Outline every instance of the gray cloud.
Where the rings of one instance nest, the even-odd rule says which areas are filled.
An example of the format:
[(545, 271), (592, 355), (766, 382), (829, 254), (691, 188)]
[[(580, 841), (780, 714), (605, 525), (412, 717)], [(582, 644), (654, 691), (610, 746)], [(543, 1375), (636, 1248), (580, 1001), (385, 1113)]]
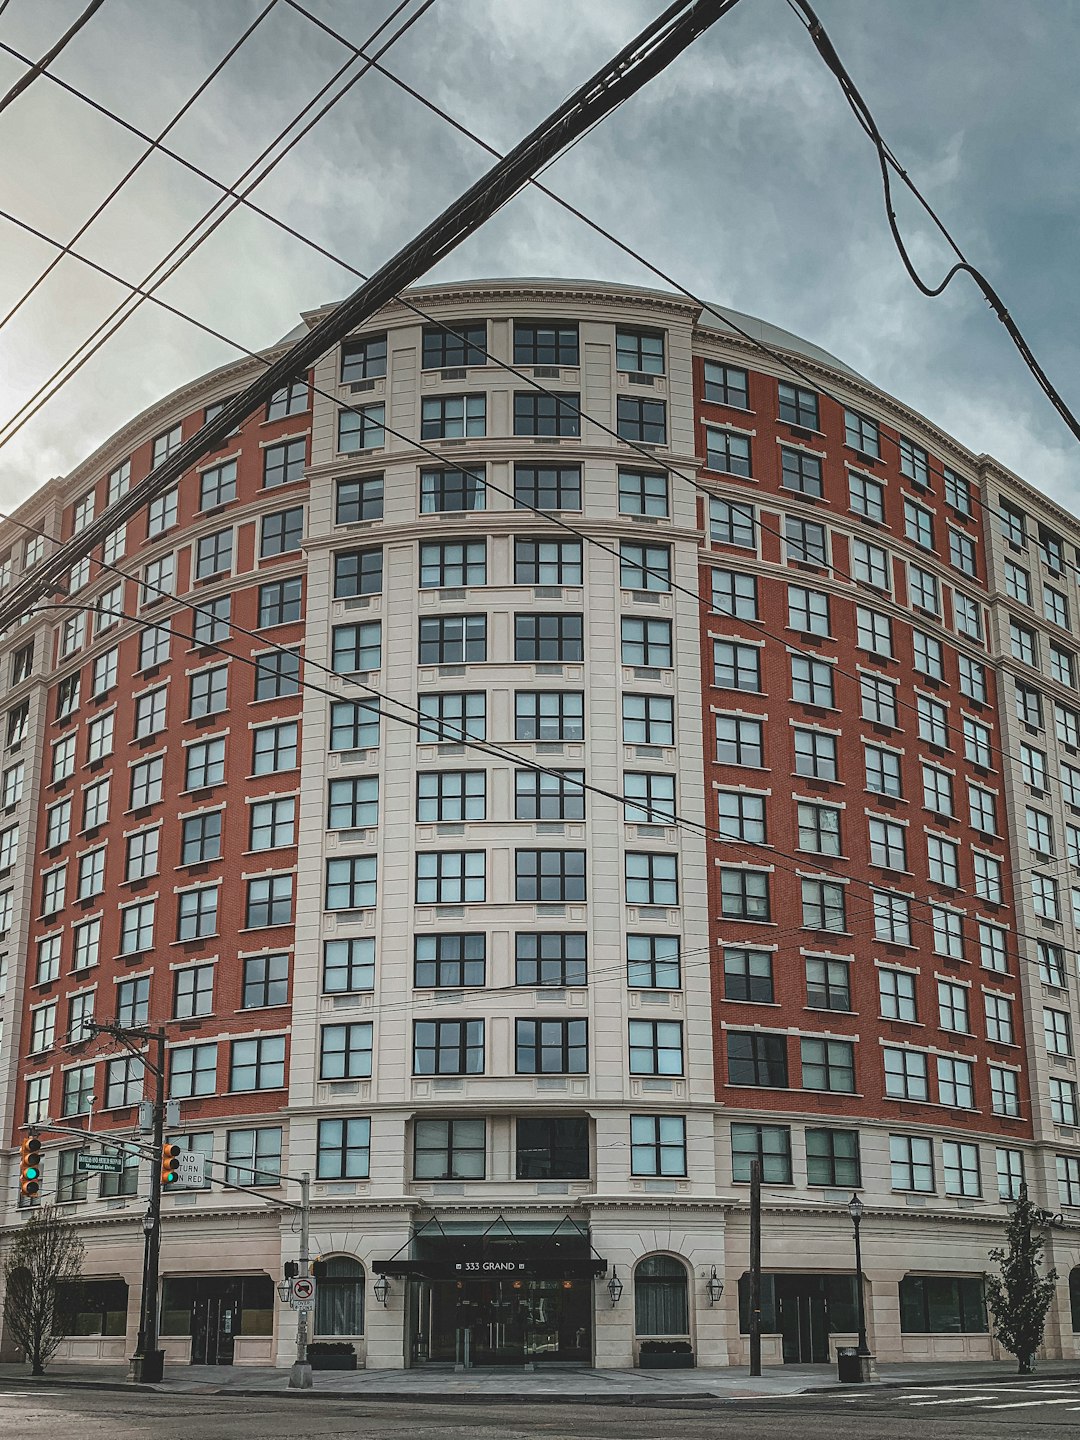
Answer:
[[(801, 27), (782, 0), (747, 0), (548, 173), (552, 186), (698, 293), (776, 322), (819, 343), (978, 450), (987, 450), (1040, 487), (1080, 509), (1080, 453), (972, 286), (958, 280), (942, 300), (924, 300), (905, 277), (886, 230), (874, 154)], [(1074, 316), (1080, 300), (1074, 253), (1080, 203), (1075, 184), (1080, 97), (1071, 74), (1080, 39), (1080, 11), (1043, 0), (1019, 8), (1004, 0), (819, 0), (818, 9), (887, 136), (975, 261), (986, 268), (1065, 396), (1080, 408)], [(367, 75), (256, 192), (260, 203), (363, 270), (372, 270), (487, 166), (482, 153), (379, 76)], [(499, 147), (508, 147), (642, 25), (658, 6), (635, 0), (441, 0), (387, 57), (394, 69)], [(146, 305), (0, 454), (0, 504), (9, 505), (74, 464), (141, 407), (234, 352)], [(58, 73), (151, 133), (162, 127), (260, 8), (251, 0), (110, 1), (59, 61)], [(170, 138), (182, 153), (228, 184), (346, 57), (338, 44), (281, 3)], [(298, 311), (347, 293), (348, 274), (251, 214), (237, 211), (163, 289), (164, 298), (254, 347), (291, 329)], [(4, 147), (3, 206), (66, 240), (139, 152), (140, 142), (42, 80), (0, 118)], [(440, 267), (435, 276), (569, 274), (657, 284), (646, 271), (535, 192), (518, 198)], [(0, 337), (0, 421), (4, 421), (121, 297), (119, 289), (68, 259)], [(88, 254), (138, 280), (215, 198), (212, 187), (156, 156), (82, 242)], [(76, 13), (77, 0), (12, 0), (0, 21), (0, 38), (29, 54), (40, 53)], [(5, 311), (48, 259), (48, 248), (7, 226), (0, 228), (0, 305)], [(389, 13), (390, 0), (310, 0), (311, 9), (358, 43)], [(948, 262), (946, 246), (906, 202), (900, 215), (923, 273), (936, 280)], [(0, 87), (14, 82), (23, 67), (0, 55)]]

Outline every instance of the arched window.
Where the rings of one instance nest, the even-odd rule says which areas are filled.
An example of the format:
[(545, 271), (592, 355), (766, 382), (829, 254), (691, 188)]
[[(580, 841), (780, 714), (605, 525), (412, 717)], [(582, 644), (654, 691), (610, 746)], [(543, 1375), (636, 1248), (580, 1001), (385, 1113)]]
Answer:
[(1080, 1265), (1072, 1269), (1069, 1279), (1069, 1288), (1071, 1315), (1071, 1328), (1074, 1333), (1080, 1333)]
[(686, 1269), (680, 1261), (668, 1256), (654, 1255), (641, 1260), (634, 1271), (636, 1333), (640, 1336), (689, 1335), (688, 1289)]
[(360, 1262), (348, 1256), (334, 1256), (325, 1261), (325, 1275), (317, 1284), (315, 1333), (320, 1336), (358, 1336), (364, 1334), (364, 1270)]

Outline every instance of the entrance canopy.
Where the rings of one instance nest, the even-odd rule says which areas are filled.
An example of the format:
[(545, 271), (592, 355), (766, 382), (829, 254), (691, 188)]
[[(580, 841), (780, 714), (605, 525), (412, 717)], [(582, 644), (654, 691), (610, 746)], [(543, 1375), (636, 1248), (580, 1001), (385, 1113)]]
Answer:
[(567, 1215), (556, 1221), (508, 1221), (501, 1214), (492, 1222), (442, 1221), (435, 1215), (416, 1229), (409, 1242), (388, 1259), (372, 1261), (372, 1271), (388, 1276), (415, 1277), (437, 1282), (451, 1280), (563, 1280), (586, 1279), (605, 1275), (609, 1263), (597, 1255), (590, 1242), (587, 1229)]

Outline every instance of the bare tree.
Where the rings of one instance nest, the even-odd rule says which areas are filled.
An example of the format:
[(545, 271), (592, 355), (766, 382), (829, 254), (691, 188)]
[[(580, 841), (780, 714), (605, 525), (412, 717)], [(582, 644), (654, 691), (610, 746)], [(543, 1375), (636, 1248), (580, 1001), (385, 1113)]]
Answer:
[(42, 1205), (18, 1232), (3, 1264), (5, 1322), (31, 1363), (33, 1375), (42, 1375), (63, 1336), (54, 1317), (59, 1292), (66, 1289), (69, 1293), (81, 1284), (84, 1247), (73, 1226), (51, 1205)]

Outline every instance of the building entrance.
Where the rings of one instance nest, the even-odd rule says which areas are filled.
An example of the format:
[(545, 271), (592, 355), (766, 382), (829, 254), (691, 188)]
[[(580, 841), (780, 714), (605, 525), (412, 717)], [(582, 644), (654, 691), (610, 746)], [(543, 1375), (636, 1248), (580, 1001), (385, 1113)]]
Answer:
[[(781, 1335), (783, 1362), (794, 1364), (828, 1363), (829, 1359), (829, 1336), (836, 1333), (847, 1334), (858, 1329), (855, 1278), (845, 1274), (790, 1274), (765, 1272), (761, 1278), (761, 1333)], [(749, 1334), (749, 1275), (744, 1273), (739, 1282), (740, 1327), (743, 1334)]]
[(232, 1365), (237, 1336), (269, 1335), (273, 1333), (274, 1307), (273, 1283), (268, 1276), (225, 1276), (168, 1277), (163, 1281), (160, 1332), (162, 1337), (189, 1336), (191, 1344), (191, 1364)]

